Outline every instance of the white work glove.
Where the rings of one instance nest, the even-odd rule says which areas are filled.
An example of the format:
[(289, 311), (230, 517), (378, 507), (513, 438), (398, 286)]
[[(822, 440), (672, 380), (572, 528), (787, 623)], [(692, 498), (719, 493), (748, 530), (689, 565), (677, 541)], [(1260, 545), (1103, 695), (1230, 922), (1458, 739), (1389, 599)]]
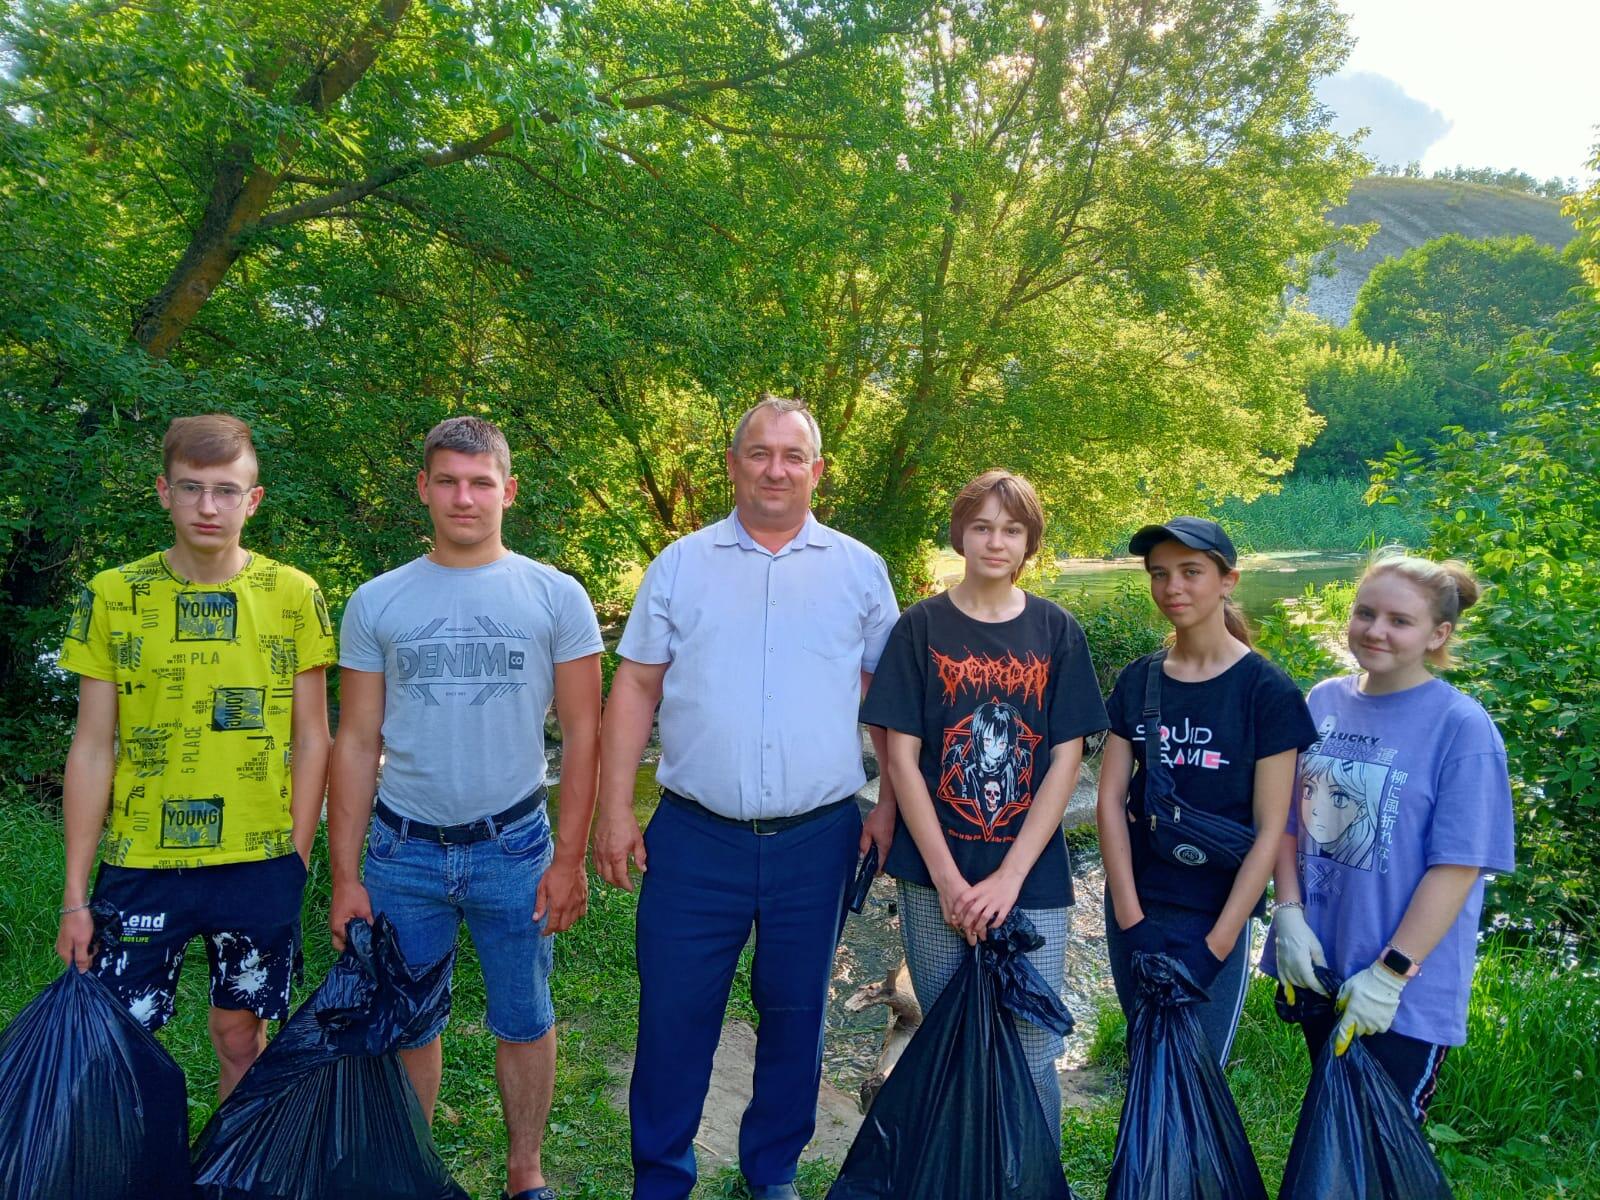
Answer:
[(1390, 1029), (1396, 1013), (1402, 992), (1408, 980), (1394, 973), (1377, 962), (1346, 980), (1339, 992), (1335, 1008), (1342, 1014), (1334, 1032), (1336, 1055), (1342, 1055), (1348, 1048), (1354, 1037), (1386, 1032)]
[(1295, 1002), (1294, 989), (1299, 986), (1326, 996), (1326, 990), (1316, 977), (1314, 966), (1327, 967), (1323, 949), (1317, 936), (1310, 928), (1299, 907), (1278, 907), (1273, 910), (1271, 926), (1275, 942), (1278, 979), (1284, 985), (1286, 998), (1291, 1005)]

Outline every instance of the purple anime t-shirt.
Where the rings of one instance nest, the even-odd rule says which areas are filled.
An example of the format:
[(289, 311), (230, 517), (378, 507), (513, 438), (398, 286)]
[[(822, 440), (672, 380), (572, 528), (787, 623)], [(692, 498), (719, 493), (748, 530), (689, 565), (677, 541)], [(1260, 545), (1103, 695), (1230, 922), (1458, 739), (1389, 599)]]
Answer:
[[(1475, 866), (1485, 873), (1509, 872), (1514, 864), (1512, 809), (1505, 750), (1498, 730), (1479, 703), (1438, 678), (1396, 694), (1366, 695), (1351, 675), (1317, 684), (1307, 700), (1319, 737), (1300, 757), (1288, 831), (1299, 840), (1298, 861), (1306, 920), (1322, 944), (1330, 967), (1346, 979), (1371, 964), (1393, 936), (1425, 871), (1438, 864)], [(1406, 988), (1392, 1028), (1399, 1033), (1436, 1044), (1459, 1045), (1466, 1041), (1466, 1012), (1484, 891), (1481, 874), (1458, 918)], [(1269, 938), (1261, 969), (1275, 976), (1275, 944)]]

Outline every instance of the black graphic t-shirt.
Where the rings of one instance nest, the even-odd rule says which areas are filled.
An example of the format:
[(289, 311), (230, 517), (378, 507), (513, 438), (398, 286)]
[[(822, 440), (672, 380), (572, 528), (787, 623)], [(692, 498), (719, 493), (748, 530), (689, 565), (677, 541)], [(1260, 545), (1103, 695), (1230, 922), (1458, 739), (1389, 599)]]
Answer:
[[(1253, 651), (1218, 676), (1198, 683), (1177, 680), (1163, 673), (1160, 697), (1161, 750), (1179, 795), (1188, 805), (1254, 827), (1253, 793), (1256, 762), (1287, 750), (1302, 750), (1316, 741), (1316, 729), (1297, 686), (1283, 671)], [(1126, 666), (1119, 676), (1108, 703), (1111, 731), (1132, 743), (1135, 769), (1129, 791), (1130, 839), (1138, 895), (1213, 914), (1221, 912), (1233, 884), (1234, 871), (1209, 864), (1183, 866), (1152, 852), (1143, 815), (1145, 735), (1143, 713), (1148, 655)]]
[[(862, 708), (862, 722), (921, 737), (920, 767), (952, 856), (968, 883), (979, 882), (996, 871), (1022, 828), (1055, 746), (1108, 727), (1084, 634), (1073, 617), (1053, 602), (1028, 594), (1021, 614), (1004, 622), (980, 622), (959, 611), (946, 592), (907, 608), (894, 628)], [(1074, 902), (1065, 841), (1057, 831), (1026, 878), (1017, 899), (1021, 907), (1054, 908)], [(897, 877), (932, 887), (932, 879), (902, 818), (898, 823), (885, 870)]]

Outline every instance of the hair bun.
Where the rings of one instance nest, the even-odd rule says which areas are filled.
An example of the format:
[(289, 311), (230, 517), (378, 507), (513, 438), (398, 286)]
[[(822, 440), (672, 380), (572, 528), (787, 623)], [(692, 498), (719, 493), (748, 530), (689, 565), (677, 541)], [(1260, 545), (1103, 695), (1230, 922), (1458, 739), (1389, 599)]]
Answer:
[(1455, 585), (1458, 598), (1458, 611), (1463, 613), (1475, 604), (1482, 595), (1482, 587), (1470, 567), (1460, 560), (1451, 559), (1440, 563), (1439, 567), (1450, 576)]

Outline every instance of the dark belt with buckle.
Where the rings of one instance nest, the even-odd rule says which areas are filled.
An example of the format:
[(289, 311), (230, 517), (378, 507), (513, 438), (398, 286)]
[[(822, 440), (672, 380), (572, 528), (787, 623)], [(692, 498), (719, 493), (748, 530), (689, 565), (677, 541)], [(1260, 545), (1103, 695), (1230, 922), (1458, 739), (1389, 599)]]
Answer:
[(376, 800), (374, 814), (398, 835), (444, 845), (466, 845), (488, 840), (496, 836), (502, 828), (534, 812), (546, 801), (546, 788), (542, 785), (533, 793), (499, 813), (467, 823), (445, 826), (435, 825), (402, 816), (389, 807), (381, 798)]
[(734, 819), (715, 812), (695, 801), (663, 787), (662, 799), (681, 809), (709, 819), (716, 823), (744, 830), (759, 836), (774, 835), (826, 816), (856, 802), (856, 798), (853, 794), (799, 814), (770, 818)]

